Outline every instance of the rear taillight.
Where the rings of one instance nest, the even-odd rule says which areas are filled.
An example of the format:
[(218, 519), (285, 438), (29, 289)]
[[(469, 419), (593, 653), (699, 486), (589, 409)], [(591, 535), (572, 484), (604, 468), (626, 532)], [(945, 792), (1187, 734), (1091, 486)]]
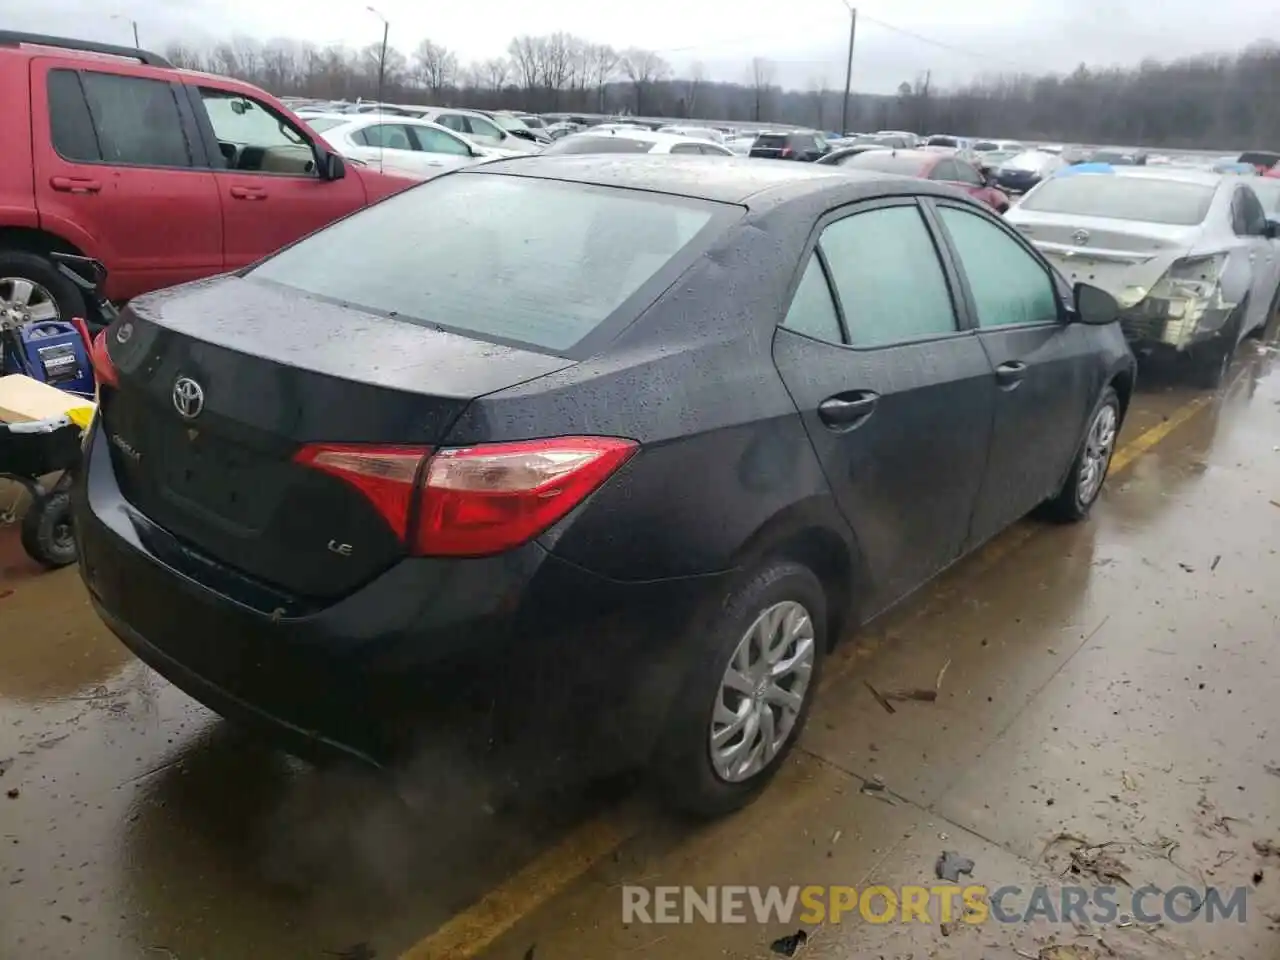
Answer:
[(791, 156), (793, 152), (792, 148), (788, 147), (783, 147), (778, 155), (782, 158), (785, 158)]
[(104, 327), (92, 341), (90, 349), (90, 360), (97, 384), (106, 384), (114, 387), (118, 385), (118, 374), (108, 352), (106, 340), (106, 330)]
[(296, 462), (335, 476), (358, 490), (372, 503), (398, 537), (405, 541), (418, 471), (431, 449), (419, 447), (349, 445), (345, 444), (313, 444), (303, 448), (293, 457)]
[[(570, 512), (617, 470), (638, 449), (635, 441), (603, 437), (563, 437), (432, 451), (424, 448), (318, 444), (305, 447), (295, 456), (296, 462), (330, 473), (355, 487), (370, 500), (413, 554), (427, 556), (482, 556), (500, 552), (531, 540)], [(419, 489), (415, 527), (409, 531), (415, 491)]]

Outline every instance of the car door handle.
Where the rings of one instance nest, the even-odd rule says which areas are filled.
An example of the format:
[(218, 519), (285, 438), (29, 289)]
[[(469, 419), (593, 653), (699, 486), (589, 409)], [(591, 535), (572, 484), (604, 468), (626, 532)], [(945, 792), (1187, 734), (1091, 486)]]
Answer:
[(102, 189), (99, 181), (87, 178), (58, 176), (52, 176), (49, 183), (53, 189), (61, 192), (82, 193), (97, 193)]
[(869, 417), (877, 405), (878, 395), (863, 391), (833, 396), (821, 402), (818, 408), (818, 415), (825, 425), (836, 431), (848, 430), (859, 425)]
[(1010, 361), (996, 366), (996, 376), (997, 384), (1003, 388), (1012, 388), (1017, 386), (1024, 378), (1027, 366), (1023, 361)]
[(231, 196), (236, 199), (253, 200), (265, 200), (268, 195), (265, 189), (258, 187), (236, 186), (232, 186), (229, 191)]

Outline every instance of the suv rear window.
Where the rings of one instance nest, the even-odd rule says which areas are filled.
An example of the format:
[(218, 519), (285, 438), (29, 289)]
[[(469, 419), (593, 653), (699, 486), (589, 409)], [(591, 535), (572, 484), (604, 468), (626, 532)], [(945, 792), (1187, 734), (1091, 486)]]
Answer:
[(634, 139), (623, 136), (579, 135), (563, 138), (542, 150), (546, 154), (601, 154), (605, 153), (632, 154), (648, 153), (654, 145), (652, 141)]
[(569, 351), (658, 273), (677, 269), (673, 262), (703, 230), (738, 211), (736, 207), (699, 200), (567, 182), (485, 173), (462, 173), (437, 178), (348, 217), (286, 249), (249, 271), (247, 277), (275, 282), (315, 296), (414, 323), (555, 352)]
[(770, 135), (762, 134), (756, 137), (754, 144), (755, 147), (772, 148), (782, 148), (788, 146), (788, 137), (785, 135)]
[(1027, 196), (1020, 205), (1024, 210), (1185, 226), (1197, 225), (1203, 222), (1215, 194), (1215, 186), (1191, 182), (1127, 176), (1084, 175), (1047, 180)]

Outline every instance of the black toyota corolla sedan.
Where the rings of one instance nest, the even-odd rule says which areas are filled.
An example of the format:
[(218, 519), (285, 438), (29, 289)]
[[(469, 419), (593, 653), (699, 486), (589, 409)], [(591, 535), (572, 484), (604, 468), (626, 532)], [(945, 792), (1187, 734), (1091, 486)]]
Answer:
[(680, 158), (576, 156), (497, 162), (444, 175), (343, 220), (242, 271), (136, 299), (95, 347), (102, 397), (74, 494), (82, 574), (101, 617), (138, 656), (199, 700), (299, 753), (338, 751), (382, 764), (410, 755), (433, 711), (462, 692), (497, 721), (483, 748), (539, 756), (589, 772), (647, 763), (675, 803), (709, 814), (745, 803), (774, 773), (804, 724), (830, 644), (1035, 507), (1067, 520), (1083, 519), (1099, 494), (1134, 381), (1134, 366), (1107, 294), (1083, 285), (1071, 290), (1029, 243), (975, 201), (931, 182), (803, 165)]

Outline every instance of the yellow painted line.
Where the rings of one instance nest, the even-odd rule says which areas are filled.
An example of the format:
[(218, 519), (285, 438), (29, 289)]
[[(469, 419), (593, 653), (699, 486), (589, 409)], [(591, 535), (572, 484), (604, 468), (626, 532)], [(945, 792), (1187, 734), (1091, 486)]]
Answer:
[(635, 818), (617, 816), (616, 811), (613, 816), (605, 815), (585, 822), (471, 906), (456, 915), (401, 955), (400, 960), (468, 960), (481, 952), (525, 917), (531, 914), (597, 863), (601, 862), (639, 829)]
[[(475, 903), (460, 912), (399, 956), (399, 960), (470, 960), (592, 868), (638, 832), (639, 822), (633, 811), (611, 811), (583, 823)], [(1110, 471), (1121, 471), (1208, 405), (1212, 397), (1197, 397), (1175, 410), (1168, 419), (1142, 433), (1114, 453)], [(986, 569), (1006, 557), (1033, 538), (1041, 527), (1023, 522), (1006, 531), (981, 548), (974, 558), (978, 569)], [(843, 670), (832, 671), (824, 680), (831, 681), (848, 672), (849, 665)]]

